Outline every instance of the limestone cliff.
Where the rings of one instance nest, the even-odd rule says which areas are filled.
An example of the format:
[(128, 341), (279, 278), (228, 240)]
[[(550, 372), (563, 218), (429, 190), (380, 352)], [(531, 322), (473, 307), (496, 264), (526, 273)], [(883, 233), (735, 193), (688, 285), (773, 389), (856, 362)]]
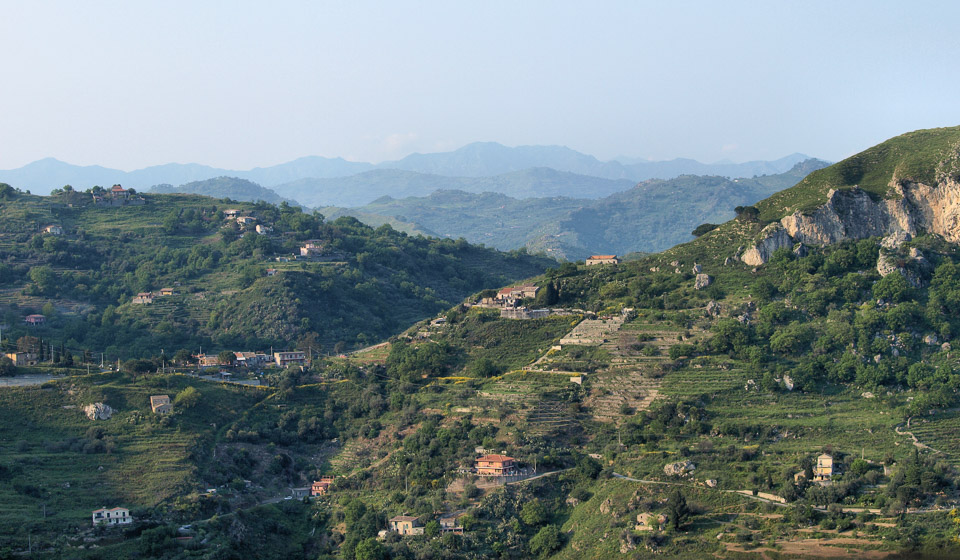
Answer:
[(841, 190), (832, 189), (828, 191), (825, 203), (809, 213), (795, 212), (765, 227), (755, 244), (744, 252), (740, 260), (754, 267), (766, 263), (776, 249), (800, 243), (807, 245), (822, 245), (877, 236), (914, 236), (922, 232), (937, 234), (952, 242), (960, 242), (960, 183), (953, 177), (940, 175), (938, 183), (931, 185), (895, 179), (890, 182), (889, 197), (877, 199), (858, 187)]

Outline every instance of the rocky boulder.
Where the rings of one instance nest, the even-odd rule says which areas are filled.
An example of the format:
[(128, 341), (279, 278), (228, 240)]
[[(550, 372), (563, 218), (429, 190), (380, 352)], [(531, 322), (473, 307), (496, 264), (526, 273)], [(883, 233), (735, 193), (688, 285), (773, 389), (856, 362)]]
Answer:
[(693, 472), (696, 468), (694, 463), (688, 460), (686, 461), (681, 461), (668, 464), (664, 466), (664, 473), (669, 476), (682, 476)]
[(696, 275), (694, 286), (695, 289), (699, 290), (703, 289), (707, 287), (712, 283), (712, 279), (709, 275), (702, 273)]
[(85, 406), (83, 410), (87, 417), (92, 420), (106, 420), (110, 418), (114, 411), (110, 406), (100, 402)]

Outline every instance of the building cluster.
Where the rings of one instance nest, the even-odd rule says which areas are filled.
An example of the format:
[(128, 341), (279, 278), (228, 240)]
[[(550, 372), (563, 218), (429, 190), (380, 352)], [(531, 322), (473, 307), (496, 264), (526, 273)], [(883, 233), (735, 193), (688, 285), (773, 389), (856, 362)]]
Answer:
[(137, 304), (152, 304), (155, 298), (177, 295), (177, 292), (172, 288), (163, 288), (157, 292), (140, 292), (132, 299), (132, 303)]
[(142, 196), (136, 195), (132, 189), (124, 189), (121, 185), (117, 184), (107, 191), (99, 191), (93, 193), (93, 201), (95, 206), (115, 206), (138, 205), (145, 204), (145, 200)]
[(293, 365), (304, 365), (308, 363), (306, 353), (302, 351), (285, 351), (281, 352), (275, 352), (271, 355), (257, 352), (233, 352), (234, 358), (232, 363), (221, 363), (219, 355), (198, 354), (194, 355), (200, 369), (211, 367), (228, 367), (233, 366), (243, 368), (255, 368), (273, 365), (283, 368)]

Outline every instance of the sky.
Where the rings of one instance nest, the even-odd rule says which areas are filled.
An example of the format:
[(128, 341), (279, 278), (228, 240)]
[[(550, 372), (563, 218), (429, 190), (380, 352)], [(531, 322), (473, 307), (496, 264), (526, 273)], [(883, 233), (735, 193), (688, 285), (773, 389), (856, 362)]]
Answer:
[(688, 157), (704, 161), (774, 159), (796, 152), (836, 161), (900, 133), (923, 128), (960, 125), (960, 46), (954, 25), (960, 20), (960, 1), (619, 2), (281, 1), (0, 1), (0, 169), (11, 169), (48, 156), (79, 165), (97, 164), (127, 170), (168, 162), (199, 163), (236, 170), (267, 166), (310, 155), (378, 162), (417, 152), (450, 151), (473, 141), (494, 141), (509, 145), (563, 145), (604, 159), (620, 156), (657, 160)]

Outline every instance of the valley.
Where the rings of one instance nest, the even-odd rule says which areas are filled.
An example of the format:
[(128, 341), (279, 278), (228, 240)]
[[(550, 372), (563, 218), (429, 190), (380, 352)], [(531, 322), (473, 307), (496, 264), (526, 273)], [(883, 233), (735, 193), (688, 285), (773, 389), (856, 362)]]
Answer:
[[(837, 194), (863, 190), (898, 205), (897, 186), (954, 197), (960, 128), (906, 134), (808, 176), (755, 206), (739, 203), (731, 218), (684, 244), (624, 261), (562, 262), (522, 251), (504, 253), (458, 241), (411, 236), (387, 226), (369, 227), (348, 216), (333, 219), (284, 204), (234, 202), (186, 194), (111, 194), (137, 203), (97, 206), (93, 193), (63, 190), (44, 198), (5, 188), (2, 203), (3, 338), (5, 378), (49, 375), (42, 384), (0, 387), (0, 553), (12, 557), (34, 552), (65, 558), (585, 558), (891, 558), (956, 553), (960, 449), (955, 442), (960, 378), (957, 350), (960, 252), (942, 223), (953, 210), (913, 214), (909, 232), (894, 225), (871, 228), (855, 213), (843, 213), (837, 236), (819, 241), (782, 223), (826, 214)], [(122, 508), (135, 521), (112, 526), (90, 523), (98, 508)]]

